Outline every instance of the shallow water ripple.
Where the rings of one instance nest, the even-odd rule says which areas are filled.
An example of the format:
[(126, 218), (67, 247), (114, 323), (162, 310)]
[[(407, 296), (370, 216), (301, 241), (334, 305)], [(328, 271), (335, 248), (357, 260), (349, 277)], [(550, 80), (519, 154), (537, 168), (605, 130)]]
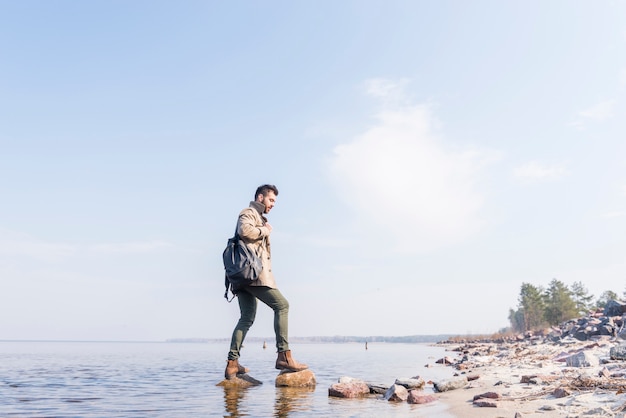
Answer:
[(297, 346), (297, 358), (309, 364), (317, 376), (316, 388), (276, 388), (273, 383), (278, 371), (274, 370), (275, 352), (251, 345), (242, 351), (242, 363), (252, 369), (251, 375), (262, 381), (263, 385), (244, 390), (228, 389), (216, 386), (223, 377), (226, 347), (222, 344), (36, 342), (0, 342), (0, 417), (205, 417), (210, 416), (233, 417), (309, 417), (313, 416), (358, 417), (380, 416), (393, 417), (447, 417), (442, 406), (423, 406), (391, 403), (375, 399), (345, 400), (328, 397), (328, 387), (344, 374), (375, 383), (392, 384), (395, 378), (420, 375), (425, 378), (450, 377), (451, 370), (443, 368), (423, 368), (426, 363), (432, 363), (445, 354), (440, 348), (414, 344), (369, 344), (369, 351), (356, 344), (302, 344)]

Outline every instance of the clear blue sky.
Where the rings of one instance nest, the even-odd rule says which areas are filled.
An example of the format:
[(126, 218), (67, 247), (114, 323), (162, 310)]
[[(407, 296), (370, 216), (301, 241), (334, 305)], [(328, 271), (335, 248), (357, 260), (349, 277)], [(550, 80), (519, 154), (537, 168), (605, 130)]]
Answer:
[[(160, 340), (177, 337), (228, 337), (238, 317), (237, 305), (224, 302), (221, 254), (240, 209), (248, 205), (258, 184), (275, 183), (281, 192), (272, 214), (274, 269), (279, 286), (291, 303), (290, 335), (396, 335), (494, 332), (507, 325), (523, 282), (545, 287), (554, 277), (569, 285), (580, 280), (596, 298), (607, 289), (623, 294), (626, 280), (626, 3), (574, 1), (298, 1), (0, 1), (0, 339)], [(250, 336), (272, 336), (271, 311), (262, 305)]]

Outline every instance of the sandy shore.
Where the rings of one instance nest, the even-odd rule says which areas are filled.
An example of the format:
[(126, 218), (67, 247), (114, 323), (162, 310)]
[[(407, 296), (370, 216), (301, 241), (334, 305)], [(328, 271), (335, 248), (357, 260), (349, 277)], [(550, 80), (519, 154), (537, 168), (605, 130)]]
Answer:
[[(557, 344), (535, 341), (524, 341), (512, 343), (470, 343), (459, 345), (449, 344), (448, 348), (453, 364), (448, 367), (455, 367), (459, 376), (471, 378), (464, 388), (437, 393), (439, 401), (447, 405), (446, 413), (455, 417), (483, 418), (500, 417), (626, 417), (626, 362), (609, 359), (610, 348), (618, 345), (618, 341), (603, 340), (582, 342), (572, 339)], [(589, 358), (598, 359), (598, 364), (584, 367), (567, 366), (566, 358), (582, 352)], [(491, 406), (477, 406), (473, 401), (475, 396), (488, 393), (495, 397), (478, 400)]]

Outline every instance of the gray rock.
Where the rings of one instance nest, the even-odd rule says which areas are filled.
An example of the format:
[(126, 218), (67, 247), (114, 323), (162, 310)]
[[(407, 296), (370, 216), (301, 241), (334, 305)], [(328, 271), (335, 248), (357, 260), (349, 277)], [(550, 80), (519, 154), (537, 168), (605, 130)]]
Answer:
[(621, 344), (610, 349), (610, 359), (613, 360), (626, 360), (626, 344)]
[(468, 379), (464, 376), (444, 380), (434, 383), (434, 388), (439, 392), (443, 392), (451, 390), (459, 389), (465, 387), (468, 383)]
[(395, 384), (403, 386), (408, 389), (423, 389), (426, 383), (424, 379), (416, 376), (417, 377), (409, 378), (405, 378), (397, 379), (395, 380)]
[(598, 357), (589, 353), (582, 351), (571, 356), (566, 359), (566, 365), (569, 367), (591, 367), (599, 365), (599, 361)]
[(609, 317), (618, 316), (622, 316), (626, 311), (626, 303), (620, 301), (612, 300), (607, 302), (604, 309), (604, 315)]
[(384, 399), (390, 401), (403, 402), (407, 400), (408, 396), (408, 391), (403, 385), (393, 384), (387, 391), (384, 396)]

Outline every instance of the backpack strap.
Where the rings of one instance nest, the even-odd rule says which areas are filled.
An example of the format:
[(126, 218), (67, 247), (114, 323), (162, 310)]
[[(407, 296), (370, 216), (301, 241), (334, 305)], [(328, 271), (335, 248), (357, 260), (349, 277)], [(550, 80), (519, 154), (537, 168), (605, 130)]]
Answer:
[(229, 300), (228, 293), (231, 287), (228, 279), (225, 275), (225, 290), (224, 297), (229, 303), (232, 302), (232, 301), (236, 295), (233, 293), (232, 292), (232, 296)]

